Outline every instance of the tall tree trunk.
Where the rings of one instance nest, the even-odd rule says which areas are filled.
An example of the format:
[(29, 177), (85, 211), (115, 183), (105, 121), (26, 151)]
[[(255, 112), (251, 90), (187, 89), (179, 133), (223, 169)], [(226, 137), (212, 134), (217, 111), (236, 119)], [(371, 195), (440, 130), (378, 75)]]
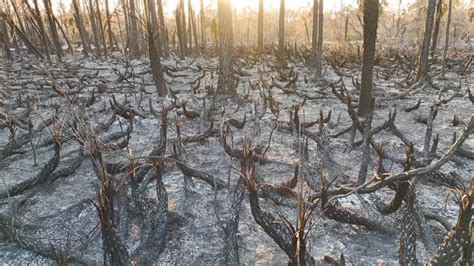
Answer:
[(201, 6), (200, 15), (200, 21), (201, 29), (200, 27), (201, 33), (201, 44), (203, 49), (205, 49), (207, 45), (206, 44), (206, 33), (205, 16), (205, 9), (204, 5), (203, 0), (200, 0), (200, 8)]
[(429, 52), (431, 36), (433, 25), (434, 16), (436, 4), (436, 0), (429, 0), (428, 4), (426, 21), (425, 22), (425, 27), (424, 36), (422, 44), (420, 51), (419, 61), (419, 65), (417, 73), (416, 80), (422, 83), (423, 82), (427, 81), (428, 77), (429, 67)]
[(284, 39), (285, 33), (285, 0), (280, 0), (279, 20), (278, 42), (278, 53), (279, 61), (283, 62), (284, 61), (285, 51), (285, 43), (284, 45), (285, 37)]
[(188, 0), (188, 10), (187, 15), (188, 13), (187, 28), (187, 39), (189, 43), (189, 50), (190, 54), (192, 54), (194, 53), (193, 46), (192, 26), (192, 19), (191, 4), (190, 0)]
[(364, 14), (363, 21), (363, 57), (361, 79), (361, 85), (360, 98), (358, 112), (358, 116), (363, 117), (363, 149), (362, 162), (359, 171), (358, 180), (358, 184), (363, 184), (365, 181), (370, 160), (370, 132), (373, 109), (373, 98), (372, 94), (373, 82), (373, 75), (374, 59), (377, 34), (377, 29), (379, 10), (379, 0), (364, 0), (363, 5)]
[(197, 28), (196, 24), (195, 13), (193, 9), (192, 10), (191, 0), (189, 0), (189, 18), (191, 26), (190, 30), (192, 29), (193, 36), (195, 49), (196, 53), (197, 53), (199, 49), (199, 45)]
[(107, 33), (109, 45), (113, 50), (114, 45), (112, 33), (112, 24), (111, 22), (112, 18), (110, 14), (109, 5), (109, 0), (105, 0), (104, 4), (105, 6), (106, 17)]
[(58, 33), (55, 22), (54, 17), (53, 11), (51, 5), (51, 0), (43, 0), (43, 1), (46, 11), (48, 21), (53, 43), (55, 47), (56, 53), (57, 56), (59, 60), (62, 60), (62, 56), (63, 56), (61, 44), (60, 42)]
[(323, 15), (324, 9), (323, 0), (319, 0), (318, 20), (318, 43), (316, 61), (316, 76), (318, 77), (322, 77), (322, 55), (323, 49), (322, 51), (323, 45), (323, 27), (324, 19)]
[[(157, 93), (160, 97), (164, 97), (167, 92), (165, 81), (162, 70), (161, 60), (159, 52), (155, 46), (156, 40), (160, 41), (159, 31), (156, 32), (156, 35), (154, 34), (150, 23), (149, 22), (147, 26), (148, 34), (147, 40), (148, 38), (149, 57), (153, 75), (154, 82), (156, 87)], [(147, 0), (152, 1), (154, 0)]]
[[(130, 46), (131, 40), (130, 31), (130, 25), (129, 12), (127, 0), (120, 0), (121, 2), (123, 13), (123, 18), (125, 26), (124, 31), (125, 29), (125, 34), (122, 33), (122, 30), (120, 30), (120, 35), (123, 36), (125, 35), (124, 46), (124, 50), (126, 51), (131, 49), (131, 44)], [(116, 12), (117, 20), (118, 21), (120, 22), (119, 14), (117, 13)], [(120, 24), (119, 22), (119, 26), (120, 28)]]
[(176, 29), (176, 34), (178, 39), (179, 49), (179, 53), (180, 59), (184, 59), (186, 52), (185, 45), (183, 37), (183, 32), (182, 34), (183, 29), (181, 16), (182, 14), (180, 6), (179, 5), (175, 13)]
[(91, 30), (93, 34), (94, 44), (96, 48), (96, 53), (98, 57), (101, 57), (101, 51), (99, 35), (99, 30), (97, 27), (95, 16), (94, 14), (95, 14), (93, 2), (94, 1), (90, 0), (88, 2), (88, 10), (90, 22)]
[(187, 35), (186, 22), (185, 9), (184, 0), (180, 0), (180, 9), (179, 7), (180, 13), (180, 19), (181, 33), (181, 37), (183, 44), (183, 51), (184, 55), (188, 55), (188, 44)]
[(312, 65), (316, 67), (317, 54), (318, 42), (318, 33), (319, 29), (318, 25), (319, 7), (319, 0), (313, 0), (313, 11), (312, 40), (311, 47), (312, 59)]
[(77, 27), (81, 38), (83, 49), (84, 55), (87, 57), (89, 57), (90, 47), (88, 42), (87, 37), (85, 33), (81, 15), (80, 14), (80, 10), (78, 5), (77, 0), (72, 0), (73, 5), (74, 9), (74, 15)]
[(447, 53), (449, 46), (449, 32), (451, 23), (452, 9), (452, 0), (449, 0), (448, 7), (448, 16), (447, 20), (445, 38), (445, 42), (443, 50), (442, 63), (441, 77), (444, 77), (445, 75), (446, 61), (447, 57)]
[(168, 57), (169, 55), (169, 49), (170, 51), (169, 45), (168, 32), (165, 23), (165, 22), (162, 1), (163, 0), (157, 0), (157, 4), (159, 19), (159, 29), (160, 35), (161, 45), (163, 48), (163, 52), (162, 56)]
[(38, 4), (38, 0), (34, 0), (35, 11), (35, 15), (38, 25), (40, 32), (40, 33), (44, 48), (44, 53), (45, 51), (46, 57), (48, 62), (51, 63), (51, 59), (48, 45), (48, 41), (46, 32), (44, 26), (41, 16)]
[(233, 46), (232, 39), (233, 41), (232, 32), (232, 24), (231, 20), (232, 14), (231, 4), (230, 0), (218, 0), (218, 21), (219, 25), (218, 29), (219, 35), (219, 68), (218, 87), (218, 91), (222, 93), (235, 94), (235, 88), (233, 74)]
[(129, 34), (131, 39), (130, 42), (130, 50), (132, 58), (138, 58), (140, 55), (140, 46), (139, 44), (140, 36), (138, 28), (138, 15), (136, 11), (135, 0), (130, 0), (129, 2), (129, 6), (130, 28), (130, 34)]
[(263, 52), (264, 47), (263, 28), (264, 30), (264, 0), (259, 0), (258, 19), (258, 50), (259, 52)]
[(151, 26), (151, 31), (155, 49), (160, 52), (160, 55), (163, 54), (163, 48), (161, 44), (160, 37), (159, 26), (156, 12), (155, 1), (153, 0), (147, 0), (148, 10), (148, 20)]
[(443, 11), (442, 10), (443, 4), (443, 0), (438, 0), (437, 6), (436, 9), (436, 16), (433, 35), (432, 39), (431, 50), (432, 57), (437, 47), (439, 33), (440, 29), (440, 24), (442, 16)]
[(372, 100), (373, 76), (374, 58), (377, 34), (378, 12), (379, 0), (364, 0), (364, 4), (363, 8), (364, 10), (363, 25), (364, 23), (363, 32), (363, 57), (361, 79), (360, 104), (358, 110), (358, 115), (362, 117), (367, 117), (367, 116), (374, 106), (371, 106)]
[(99, 0), (95, 0), (95, 7), (97, 18), (98, 26), (100, 30), (100, 34), (102, 47), (102, 50), (105, 56), (107, 56), (106, 33), (105, 35), (105, 33), (103, 24), (102, 19), (101, 13), (100, 11)]

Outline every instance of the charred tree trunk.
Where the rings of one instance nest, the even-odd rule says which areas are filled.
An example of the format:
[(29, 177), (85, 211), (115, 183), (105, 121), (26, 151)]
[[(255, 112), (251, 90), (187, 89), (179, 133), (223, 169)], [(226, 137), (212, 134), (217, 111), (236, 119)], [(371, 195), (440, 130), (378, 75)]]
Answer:
[(109, 7), (109, 0), (105, 0), (104, 4), (105, 6), (106, 17), (107, 33), (109, 45), (112, 49), (114, 46), (112, 29), (112, 25), (111, 21), (112, 17), (111, 18)]
[(148, 38), (149, 56), (153, 77), (157, 91), (158, 95), (161, 97), (165, 96), (167, 92), (166, 86), (162, 70), (161, 60), (160, 55), (158, 51), (155, 46), (156, 40), (159, 40), (159, 34), (155, 35), (153, 33), (152, 26), (148, 23)]
[(102, 55), (101, 51), (99, 35), (99, 31), (97, 27), (93, 2), (94, 1), (90, 0), (88, 2), (88, 8), (91, 30), (93, 34), (94, 44), (96, 49), (96, 53), (98, 57), (101, 57)]
[(48, 21), (53, 43), (55, 47), (56, 53), (57, 56), (59, 60), (62, 60), (62, 56), (63, 56), (61, 44), (59, 38), (58, 32), (57, 30), (53, 12), (51, 5), (51, 0), (44, 0), (43, 2), (45, 7)]
[(317, 55), (318, 51), (318, 33), (319, 29), (318, 25), (319, 5), (319, 0), (313, 0), (313, 14), (312, 41), (311, 45), (312, 61), (312, 66), (316, 66)]
[[(201, 28), (200, 26), (201, 34), (201, 44), (203, 49), (205, 49), (206, 45), (206, 27), (205, 22), (204, 5), (203, 0), (200, 0), (200, 8), (201, 6), (200, 15), (200, 22)], [(203, 51), (204, 53), (204, 50)]]
[(38, 4), (38, 0), (34, 0), (35, 11), (35, 15), (38, 25), (40, 32), (40, 33), (44, 48), (44, 52), (46, 55), (47, 60), (50, 64), (51, 62), (50, 53), (49, 51), (47, 35), (45, 30), (43, 22), (41, 16)]
[(184, 59), (186, 52), (184, 41), (182, 35), (183, 28), (181, 24), (182, 24), (180, 7), (179, 6), (175, 13), (176, 27), (176, 33), (178, 40), (179, 49), (179, 53), (180, 59)]
[(99, 0), (95, 0), (95, 9), (96, 11), (95, 15), (97, 16), (97, 20), (98, 26), (100, 30), (100, 38), (102, 46), (102, 51), (105, 56), (107, 56), (107, 52), (106, 37), (102, 20), (101, 12), (100, 11)]
[(362, 161), (358, 177), (358, 184), (363, 184), (365, 181), (370, 160), (370, 137), (373, 108), (373, 103), (374, 101), (372, 93), (373, 83), (373, 73), (375, 49), (376, 44), (379, 7), (379, 0), (364, 0), (363, 5), (364, 14), (363, 21), (364, 26), (363, 29), (364, 33), (363, 48), (363, 56), (361, 82), (360, 101), (358, 111), (358, 116), (363, 118), (363, 149)]
[(322, 77), (322, 56), (323, 36), (323, 25), (324, 17), (323, 13), (324, 9), (323, 0), (319, 0), (318, 25), (318, 41), (317, 45), (318, 45), (317, 51), (316, 62), (316, 76), (318, 77)]
[(423, 82), (427, 81), (428, 77), (429, 67), (429, 52), (434, 16), (436, 4), (436, 0), (429, 0), (428, 4), (426, 21), (425, 26), (424, 36), (420, 51), (419, 61), (419, 65), (416, 78), (419, 82), (423, 83)]
[(152, 34), (151, 38), (153, 39), (155, 50), (156, 48), (158, 52), (159, 50), (160, 55), (163, 54), (163, 48), (161, 44), (161, 39), (160, 37), (161, 35), (159, 31), (159, 26), (157, 17), (155, 4), (154, 0), (147, 0), (148, 10), (148, 21), (151, 25), (151, 32), (147, 32)]
[(285, 33), (285, 0), (280, 0), (279, 19), (278, 41), (278, 58), (281, 63), (284, 61), (285, 53), (285, 43), (284, 45), (285, 37), (284, 39)]
[(163, 54), (161, 55), (166, 57), (169, 56), (169, 49), (170, 51), (169, 45), (168, 32), (165, 24), (163, 8), (162, 2), (161, 0), (157, 0), (157, 4), (159, 19), (159, 26), (160, 38), (161, 42), (160, 42), (163, 49)]
[(445, 42), (443, 50), (442, 63), (441, 77), (444, 77), (445, 73), (446, 63), (447, 53), (449, 46), (449, 39), (450, 35), (449, 32), (451, 23), (452, 9), (452, 0), (449, 0), (448, 9), (448, 16), (447, 20), (445, 38)]
[(375, 49), (377, 34), (378, 14), (379, 0), (364, 0), (364, 15), (363, 20), (364, 24), (363, 54), (361, 81), (360, 102), (358, 110), (358, 115), (362, 117), (367, 117), (373, 108), (372, 104), (373, 100), (372, 92), (373, 84), (373, 73)]
[(258, 50), (259, 52), (263, 52), (264, 46), (264, 39), (263, 35), (264, 23), (264, 0), (259, 0), (258, 19)]
[(190, 32), (192, 29), (192, 33), (194, 44), (194, 48), (196, 53), (198, 52), (199, 48), (197, 29), (196, 25), (194, 9), (193, 11), (192, 6), (192, 2), (189, 0), (189, 14), (190, 30), (189, 28)]
[(235, 95), (235, 91), (233, 73), (233, 39), (231, 34), (232, 32), (232, 24), (231, 20), (232, 12), (230, 0), (218, 0), (218, 21), (219, 25), (218, 29), (219, 35), (219, 67), (218, 88), (218, 92)]
[(185, 9), (184, 0), (180, 0), (180, 8), (179, 6), (180, 13), (180, 17), (179, 15), (180, 20), (181, 32), (181, 37), (183, 44), (183, 51), (184, 55), (188, 55), (189, 50), (188, 49), (187, 29), (186, 28), (186, 20)]
[(437, 6), (436, 9), (436, 18), (435, 22), (433, 35), (432, 39), (431, 50), (431, 55), (433, 56), (437, 46), (439, 33), (440, 28), (440, 24), (443, 13), (443, 0), (438, 0)]
[(80, 10), (78, 5), (77, 0), (72, 0), (72, 1), (74, 8), (74, 15), (77, 27), (81, 38), (83, 49), (84, 55), (87, 57), (89, 57), (90, 48), (84, 28), (81, 15), (80, 14)]
[(130, 0), (129, 3), (129, 8), (130, 28), (130, 32), (129, 34), (131, 39), (130, 42), (130, 51), (132, 58), (138, 58), (140, 55), (140, 46), (139, 44), (140, 36), (138, 28), (138, 16), (136, 11), (135, 2), (134, 0)]

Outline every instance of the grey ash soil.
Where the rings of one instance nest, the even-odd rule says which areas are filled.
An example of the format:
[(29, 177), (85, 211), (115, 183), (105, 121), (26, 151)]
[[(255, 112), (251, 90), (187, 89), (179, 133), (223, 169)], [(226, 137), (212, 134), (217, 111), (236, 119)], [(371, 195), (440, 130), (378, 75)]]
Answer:
[[(1, 60), (0, 81), (2, 96), (2, 112), (19, 115), (26, 111), (24, 107), (15, 109), (19, 94), (25, 99), (27, 94), (38, 100), (37, 113), (33, 115), (35, 125), (41, 125), (42, 121), (53, 113), (52, 105), (59, 105), (60, 117), (68, 117), (69, 104), (51, 89), (49, 71), (66, 90), (76, 90), (80, 86), (84, 86), (78, 95), (81, 100), (87, 100), (94, 89), (99, 98), (87, 111), (94, 123), (103, 122), (113, 114), (109, 105), (104, 113), (98, 112), (114, 95), (120, 103), (126, 99), (132, 107), (145, 116), (135, 120), (130, 146), (136, 156), (148, 154), (159, 137), (159, 121), (150, 112), (148, 104), (150, 98), (157, 111), (163, 99), (156, 98), (148, 61), (131, 61), (135, 75), (127, 81), (118, 81), (118, 76), (113, 69), (125, 74), (125, 61), (117, 58), (105, 61), (70, 57), (60, 64), (50, 66), (26, 57), (11, 64)], [(16, 213), (23, 223), (34, 225), (36, 229), (28, 231), (29, 237), (52, 243), (65, 245), (67, 239), (72, 239), (77, 246), (87, 242), (81, 256), (100, 265), (102, 260), (102, 243), (96, 210), (92, 203), (96, 198), (95, 190), (98, 180), (94, 173), (89, 159), (85, 159), (79, 169), (72, 175), (61, 178), (52, 184), (31, 190), (34, 194), (18, 208)], [(220, 216), (226, 218), (232, 194), (226, 189), (216, 191), (206, 183), (195, 180), (195, 188), (185, 196), (183, 174), (171, 163), (165, 172), (164, 181), (168, 194), (171, 217), (165, 251), (155, 259), (157, 264), (202, 265), (224, 264), (223, 233), (216, 217), (215, 198)], [(359, 266), (384, 262), (390, 265), (398, 264), (398, 233), (387, 234), (326, 219), (317, 209), (314, 215), (316, 223), (311, 233), (310, 254), (321, 259), (324, 255), (337, 256), (342, 252), (348, 262)], [(415, 121), (414, 116), (428, 114), (430, 103), (437, 97), (437, 89), (425, 89), (403, 99), (396, 98), (404, 76), (400, 74), (385, 80), (375, 79), (376, 106), (373, 126), (379, 125), (388, 118), (389, 112), (398, 109), (396, 124), (418, 149), (423, 147), (425, 125)], [(435, 86), (445, 86), (443, 97), (447, 98), (457, 93), (461, 95), (441, 107), (434, 123), (434, 132), (440, 134), (439, 153), (443, 153), (449, 147), (454, 132), (461, 132), (464, 122), (474, 113), (474, 106), (467, 97), (466, 88), (474, 89), (472, 68), (465, 77), (449, 72), (446, 80), (434, 79)], [(248, 202), (244, 200), (238, 234), (242, 264), (280, 265), (288, 262), (287, 257), (253, 220)], [(299, 74), (300, 78), (296, 87), (299, 93), (314, 96), (321, 96), (313, 91), (323, 91), (327, 96), (314, 100), (308, 100), (300, 113), (307, 122), (317, 120), (320, 110), (332, 112), (332, 119), (328, 126), (329, 133), (339, 132), (351, 123), (346, 107), (330, 91), (313, 81), (311, 70), (300, 64), (290, 63)], [(248, 117), (244, 130), (233, 129), (236, 147), (241, 147), (244, 136), (250, 136), (253, 142), (266, 145), (275, 116), (268, 110), (262, 119), (255, 118), (253, 101), (258, 101), (257, 107), (262, 108), (257, 91), (250, 91), (250, 96), (236, 113), (238, 101), (225, 97), (218, 97), (216, 105), (224, 108), (230, 117), (242, 120)], [(212, 79), (209, 73), (217, 68), (217, 61), (189, 58), (184, 61), (164, 60), (163, 65), (177, 70), (174, 77), (166, 76), (168, 87), (175, 91), (180, 100), (186, 99), (191, 110), (202, 110), (202, 92), (193, 95), (190, 83), (201, 74), (197, 66), (209, 70), (200, 87), (217, 82), (217, 75)], [(193, 143), (185, 145), (189, 164), (234, 185), (238, 177), (237, 162), (226, 155), (217, 137), (212, 137), (204, 144)], [(3, 160), (0, 165), (0, 191), (34, 177), (53, 154), (52, 145), (36, 148), (37, 165), (35, 167), (31, 145), (24, 145), (21, 153)], [(257, 165), (257, 175), (267, 182), (274, 183), (285, 181), (292, 177), (293, 168), (290, 164), (297, 162), (296, 137), (292, 134), (275, 131), (267, 157), (282, 164)], [(448, 187), (423, 177), (417, 187), (417, 195), (423, 209), (440, 214), (453, 225), (458, 213), (458, 206)], [(340, 200), (342, 205), (358, 213), (383, 222), (388, 227), (396, 231), (401, 217), (400, 211), (384, 217), (375, 210), (374, 199), (383, 199), (386, 203), (395, 194), (390, 189), (382, 189), (371, 195), (352, 195)], [(348, 147), (349, 133), (330, 140), (332, 153), (344, 172), (356, 180), (362, 152), (360, 146), (352, 150)], [(5, 236), (0, 235), (0, 264), (54, 264), (54, 261), (44, 258), (24, 249)], [(474, 167), (473, 161), (456, 155), (457, 163), (450, 161), (442, 167), (441, 172), (458, 174), (461, 183), (467, 186)], [(374, 137), (376, 141), (384, 144), (385, 151), (398, 158), (403, 158), (405, 145), (389, 132), (381, 132)], [(273, 88), (274, 95), (281, 104), (281, 121), (289, 121), (289, 111), (292, 105), (302, 101), (302, 96), (284, 94), (281, 90)], [(192, 120), (179, 116), (184, 135), (192, 135), (206, 130), (206, 125), (198, 119)], [(243, 96), (249, 89), (248, 80), (255, 81), (259, 78), (256, 66), (242, 69), (250, 76), (242, 77), (238, 91)], [(66, 160), (75, 156), (78, 146), (73, 139), (63, 142), (59, 170)], [(126, 152), (111, 152), (107, 154), (107, 162), (126, 161)], [(446, 230), (437, 223), (429, 220), (439, 244)], [(318, 158), (315, 142), (309, 142), (310, 162), (316, 162)], [(420, 261), (425, 261), (427, 256), (423, 243), (418, 240), (417, 253)], [(0, 148), (7, 144), (10, 134), (7, 128), (0, 131)], [(401, 171), (403, 166), (386, 160), (385, 164), (392, 174)], [(296, 208), (278, 206), (294, 223)], [(324, 77), (329, 81), (336, 81), (339, 77), (327, 66)], [(415, 104), (420, 98), (423, 102), (418, 110), (408, 113), (401, 110)], [(471, 135), (463, 145), (464, 149), (474, 151), (474, 139)], [(33, 141), (37, 145), (50, 136), (46, 130)], [(357, 93), (348, 76), (343, 78), (352, 95)], [(0, 212), (8, 212), (10, 199), (1, 201)], [(262, 203), (266, 210), (275, 210), (274, 204), (262, 198)], [(358, 75), (357, 67), (342, 69), (348, 75)], [(451, 120), (455, 114), (462, 120), (460, 126), (452, 126)], [(268, 79), (277, 73), (266, 66), (264, 77)], [(177, 136), (174, 127), (170, 126), (168, 131), (170, 141)], [(107, 134), (121, 130), (117, 120)], [(173, 110), (168, 117), (171, 126), (177, 114)], [(217, 112), (213, 114), (218, 122), (221, 116)], [(376, 67), (377, 73), (385, 71), (382, 67)], [(317, 125), (308, 130), (316, 133)], [(309, 188), (304, 187), (305, 193), (310, 194)], [(440, 68), (434, 64), (434, 73)], [(305, 75), (308, 80), (307, 84), (302, 80)]]

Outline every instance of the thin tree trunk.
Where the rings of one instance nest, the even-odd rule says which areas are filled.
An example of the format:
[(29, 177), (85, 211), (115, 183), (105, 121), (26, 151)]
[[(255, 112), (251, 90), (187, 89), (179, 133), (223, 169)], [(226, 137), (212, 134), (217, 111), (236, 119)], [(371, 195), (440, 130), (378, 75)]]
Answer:
[(436, 18), (435, 22), (433, 35), (432, 39), (431, 50), (431, 55), (433, 56), (437, 46), (439, 33), (440, 28), (440, 24), (442, 16), (443, 11), (442, 13), (443, 0), (438, 0), (437, 6), (436, 9)]
[(103, 24), (102, 19), (101, 13), (100, 11), (99, 0), (95, 0), (96, 11), (98, 26), (100, 29), (100, 33), (102, 48), (102, 50), (104, 54), (104, 56), (107, 56), (107, 51), (106, 38)]
[(157, 0), (157, 4), (159, 19), (159, 28), (161, 41), (161, 45), (163, 48), (163, 52), (162, 56), (168, 57), (170, 49), (169, 46), (168, 32), (165, 24), (163, 8), (162, 4), (162, 0)]
[(49, 50), (47, 36), (44, 26), (41, 16), (38, 4), (38, 0), (34, 0), (35, 12), (36, 19), (40, 30), (40, 33), (44, 48), (44, 53), (45, 51), (46, 57), (48, 62), (51, 63), (51, 59)]
[(282, 62), (284, 61), (285, 51), (285, 43), (284, 45), (285, 37), (284, 39), (285, 33), (285, 0), (280, 0), (279, 20), (279, 24), (278, 41), (278, 53), (279, 61)]
[(182, 34), (183, 28), (182, 23), (180, 6), (179, 5), (175, 13), (176, 28), (176, 32), (178, 40), (179, 46), (179, 53), (180, 59), (184, 59), (186, 52), (185, 46), (183, 38), (183, 32)]
[(155, 4), (154, 0), (147, 0), (148, 10), (149, 15), (148, 13), (149, 18), (148, 20), (151, 25), (151, 31), (155, 49), (157, 49), (158, 52), (159, 50), (160, 55), (163, 54), (163, 48), (160, 41), (160, 37), (159, 26), (157, 17)]
[(344, 41), (347, 42), (349, 41), (348, 36), (348, 31), (349, 19), (348, 15), (345, 15), (345, 19), (344, 34)]
[(420, 50), (419, 63), (416, 79), (419, 82), (423, 82), (427, 81), (428, 77), (429, 67), (429, 52), (434, 16), (436, 4), (436, 0), (429, 0), (428, 4), (426, 21), (425, 24), (425, 30), (422, 45)]
[(167, 92), (165, 81), (162, 70), (161, 60), (159, 52), (155, 46), (155, 39), (158, 40), (160, 39), (159, 35), (159, 31), (154, 34), (152, 28), (150, 24), (148, 24), (148, 39), (149, 57), (153, 75), (153, 77), (158, 95), (161, 97), (165, 96)]
[(113, 42), (112, 29), (111, 22), (112, 18), (110, 14), (109, 5), (109, 0), (105, 0), (104, 4), (105, 6), (106, 18), (107, 32), (109, 44), (109, 45), (113, 50), (114, 45)]
[(189, 48), (190, 54), (192, 54), (194, 53), (193, 46), (192, 26), (192, 13), (191, 0), (188, 0), (188, 18), (187, 25), (188, 23), (187, 32), (187, 37), (189, 44)]
[(59, 37), (54, 19), (54, 16), (53, 11), (51, 5), (51, 0), (43, 0), (44, 5), (46, 10), (49, 27), (52, 38), (53, 43), (55, 47), (57, 57), (61, 62), (63, 56), (61, 44), (59, 38)]
[(200, 8), (201, 6), (200, 15), (201, 33), (201, 44), (203, 49), (205, 49), (206, 45), (206, 30), (204, 9), (204, 5), (203, 0), (200, 0)]
[(263, 28), (264, 30), (264, 0), (259, 0), (258, 19), (258, 50), (259, 52), (263, 52), (264, 47)]
[(101, 51), (99, 35), (99, 29), (98, 31), (94, 12), (95, 14), (94, 9), (93, 1), (91, 0), (89, 0), (88, 3), (88, 10), (90, 22), (91, 30), (93, 34), (94, 44), (96, 47), (96, 53), (98, 57), (101, 57)]
[(197, 53), (199, 49), (198, 36), (196, 22), (195, 17), (195, 13), (191, 5), (191, 1), (189, 1), (189, 8), (190, 6), (189, 15), (189, 19), (191, 23), (191, 26), (193, 34), (194, 44), (196, 53)]
[(324, 9), (323, 0), (319, 0), (318, 19), (318, 43), (316, 61), (316, 76), (318, 77), (322, 77), (322, 55), (323, 49), (322, 51), (323, 45), (323, 24), (324, 19), (323, 15)]
[[(124, 50), (129, 50), (131, 49), (131, 45), (130, 43), (131, 41), (130, 30), (131, 32), (130, 27), (129, 14), (127, 0), (121, 0), (124, 17), (125, 29), (125, 34), (126, 38), (124, 44), (125, 42), (124, 48), (125, 46)], [(117, 12), (117, 19), (119, 22), (119, 17)], [(123, 35), (122, 32), (120, 35), (124, 36)]]
[(319, 0), (313, 0), (313, 13), (312, 42), (311, 46), (312, 58), (312, 65), (316, 67), (317, 54), (318, 42), (318, 33), (319, 29), (318, 25), (319, 7)]
[(22, 32), (26, 33), (26, 32), (25, 28), (23, 24), (23, 20), (19, 14), (17, 6), (15, 2), (15, 0), (11, 0), (11, 3), (16, 16), (18, 21), (19, 27), (20, 28)]
[(135, 0), (130, 0), (129, 2), (129, 6), (130, 28), (130, 34), (129, 34), (131, 39), (130, 42), (130, 50), (132, 58), (138, 58), (140, 55), (140, 36), (138, 28), (138, 16), (136, 11)]
[(218, 87), (218, 91), (222, 93), (235, 94), (235, 91), (233, 75), (233, 46), (231, 32), (232, 34), (232, 21), (231, 23), (232, 12), (230, 0), (218, 0), (218, 21), (219, 25), (218, 29), (219, 35), (219, 68)]
[(449, 0), (448, 7), (448, 15), (446, 27), (445, 40), (445, 44), (443, 49), (442, 64), (441, 77), (444, 77), (445, 75), (446, 61), (447, 57), (447, 53), (449, 46), (449, 32), (451, 23), (452, 9), (452, 0)]
[(74, 15), (77, 27), (81, 38), (84, 54), (87, 57), (89, 57), (90, 47), (88, 42), (87, 37), (85, 33), (81, 15), (80, 14), (80, 10), (78, 5), (77, 0), (72, 0), (72, 1), (74, 8)]
[(183, 51), (184, 55), (188, 55), (188, 44), (187, 35), (186, 22), (185, 9), (184, 0), (180, 0), (180, 9), (179, 7), (180, 12), (180, 16), (181, 36), (183, 44)]

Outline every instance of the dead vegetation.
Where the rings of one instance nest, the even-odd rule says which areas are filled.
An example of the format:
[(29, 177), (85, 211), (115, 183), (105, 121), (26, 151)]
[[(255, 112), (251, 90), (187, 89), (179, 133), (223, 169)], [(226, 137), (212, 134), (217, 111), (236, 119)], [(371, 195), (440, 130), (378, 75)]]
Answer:
[[(215, 31), (216, 40), (225, 38), (224, 47), (208, 47), (198, 35), (196, 15), (190, 3), (187, 13), (181, 0), (175, 13), (176, 33), (163, 35), (161, 1), (145, 1), (154, 10), (136, 18), (133, 1), (122, 7), (133, 16), (124, 15), (127, 53), (119, 52), (117, 38), (106, 21), (101, 20), (99, 1), (88, 3), (91, 27), (100, 29), (93, 33), (93, 47), (88, 42), (80, 9), (74, 0), (75, 22), (85, 55), (63, 53), (56, 26), (61, 26), (47, 7), (48, 35), (37, 4), (21, 12), (30, 12), (34, 33), (26, 33), (24, 21), (2, 11), (2, 18), (23, 48), (14, 50), (18, 58), (5, 53), (0, 74), (1, 97), (0, 122), (0, 204), (1, 260), (8, 261), (17, 256), (20, 262), (94, 265), (167, 264), (253, 264), (259, 262), (298, 265), (336, 265), (374, 263), (378, 260), (405, 265), (424, 263), (428, 265), (472, 264), (472, 205), (474, 198), (473, 153), (472, 133), (474, 128), (471, 61), (462, 57), (468, 50), (455, 50), (440, 62), (433, 55), (431, 75), (419, 78), (416, 72), (421, 62), (409, 48), (383, 46), (371, 54), (350, 43), (322, 46), (322, 35), (312, 37), (319, 43), (309, 49), (301, 45), (233, 46), (229, 32)], [(220, 21), (232, 15), (228, 1), (219, 1)], [(322, 34), (323, 11), (315, 21)], [(389, 248), (384, 254), (366, 242)], [(30, 39), (42, 40), (42, 49), (37, 49)], [(28, 254), (40, 255), (48, 260), (38, 259)], [(260, 248), (273, 257), (262, 256)]]

